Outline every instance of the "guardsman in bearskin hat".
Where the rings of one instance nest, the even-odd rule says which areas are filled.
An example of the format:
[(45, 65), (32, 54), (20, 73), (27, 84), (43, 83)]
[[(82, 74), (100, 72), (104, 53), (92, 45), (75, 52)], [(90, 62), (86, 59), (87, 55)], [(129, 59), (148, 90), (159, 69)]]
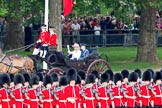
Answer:
[(86, 81), (86, 88), (84, 90), (83, 96), (85, 100), (84, 107), (87, 108), (96, 108), (97, 104), (97, 102), (96, 98), (99, 98), (95, 96), (99, 95), (97, 94), (99, 93), (95, 91), (97, 90), (93, 87), (93, 85), (95, 82), (95, 76), (92, 74), (91, 74), (87, 76)]
[[(14, 82), (16, 86), (16, 87), (13, 91), (15, 98), (15, 107), (18, 108), (23, 108), (23, 104), (25, 99), (29, 99), (26, 94), (26, 92), (23, 87), (23, 83), (24, 85), (25, 80), (22, 74), (18, 73), (20, 74), (16, 74), (14, 77)], [(27, 97), (24, 97), (25, 96)]]
[(95, 71), (92, 71), (91, 75), (92, 73), (95, 77), (95, 81), (94, 86), (97, 91), (98, 89), (98, 88), (100, 85), (100, 75), (98, 71), (94, 70)]
[(39, 101), (40, 98), (39, 97), (41, 96), (40, 92), (37, 92), (37, 88), (39, 84), (39, 77), (35, 75), (32, 77), (31, 78), (31, 87), (32, 88), (28, 89), (28, 95), (30, 99), (30, 108), (38, 108), (40, 100)]
[(81, 92), (82, 90), (81, 86), (82, 88), (81, 83), (81, 78), (78, 74), (77, 76), (76, 87), (77, 85), (80, 91), (80, 97), (79, 102), (79, 106), (82, 108), (83, 104), (82, 103), (82, 96), (81, 98), (82, 94)]
[(43, 108), (53, 108), (52, 103), (53, 102), (52, 95), (53, 95), (51, 91), (52, 85), (52, 77), (50, 75), (46, 75), (44, 78), (43, 85), (44, 83), (45, 89), (42, 90), (43, 98)]
[(38, 88), (41, 93), (42, 89), (44, 89), (43, 82), (43, 74), (40, 72), (36, 73), (36, 74), (39, 78), (39, 84)]
[(9, 75), (5, 73), (4, 73), (0, 75), (0, 85), (2, 88), (0, 90), (0, 104), (1, 108), (10, 108), (10, 102), (13, 97), (14, 99), (13, 94), (10, 90), (9, 85), (11, 80), (10, 79)]
[(138, 75), (138, 77), (137, 83), (140, 87), (142, 84), (142, 78), (141, 80), (142, 76), (142, 73), (140, 69), (135, 69), (134, 72), (136, 72)]
[[(52, 86), (51, 91), (53, 92), (57, 92), (58, 88), (58, 74), (56, 73), (51, 73), (50, 75), (52, 78)], [(52, 104), (54, 108), (56, 104), (57, 96), (55, 95), (51, 97), (53, 98), (53, 100)]]
[(155, 92), (154, 101), (154, 108), (162, 108), (162, 89), (161, 85), (162, 81), (160, 80), (162, 80), (162, 76), (161, 72), (155, 72), (154, 79), (154, 81), (155, 85), (153, 87)]
[(143, 84), (140, 88), (141, 92), (141, 96), (142, 108), (150, 108), (150, 104), (152, 104), (151, 98), (152, 96), (151, 90), (153, 90), (153, 89), (150, 85), (152, 76), (151, 72), (146, 70), (143, 74), (142, 80), (143, 82)]
[(67, 101), (65, 95), (65, 90), (64, 92), (66, 85), (67, 87), (67, 83), (68, 84), (65, 76), (62, 76), (59, 81), (59, 85), (60, 89), (57, 91), (58, 99), (59, 97), (58, 102), (58, 108), (67, 108), (66, 103)]
[(111, 92), (108, 93), (108, 88), (107, 88), (109, 80), (110, 79), (108, 74), (104, 73), (101, 75), (101, 79), (100, 82), (101, 80), (101, 85), (98, 89), (99, 99), (99, 107), (102, 108), (109, 108), (110, 105), (109, 104), (108, 99), (109, 101), (111, 96), (110, 95), (112, 94), (108, 94)]
[(128, 78), (129, 84), (129, 86), (127, 88), (127, 98), (126, 96), (127, 100), (127, 108), (135, 108), (136, 98), (138, 95), (136, 94), (140, 92), (136, 90), (138, 90), (138, 88), (136, 88), (136, 83), (138, 78), (138, 74), (135, 72), (131, 72), (133, 73), (130, 73)]
[[(129, 71), (125, 69), (121, 71), (121, 73), (123, 77), (122, 87), (125, 89), (127, 89), (128, 84), (129, 86), (128, 81)], [(122, 100), (125, 106), (127, 103), (127, 102), (126, 98), (123, 98)]]
[[(24, 73), (23, 74), (25, 80), (24, 85), (24, 89), (27, 93), (28, 91), (28, 90), (30, 87), (30, 79), (31, 81), (30, 75), (26, 72)], [(29, 100), (24, 100), (24, 108), (28, 108), (29, 104)]]
[(68, 84), (65, 89), (65, 94), (67, 101), (67, 108), (78, 108), (79, 107), (78, 102), (79, 104), (80, 95), (80, 91), (79, 87), (75, 85), (76, 83), (77, 77), (77, 73), (76, 69), (72, 68), (69, 68), (66, 73), (66, 76)]
[(124, 95), (122, 94), (125, 94), (125, 91), (122, 87), (122, 85), (123, 77), (121, 73), (115, 73), (114, 78), (114, 83), (116, 84), (112, 89), (114, 93), (113, 95), (113, 99), (114, 97), (113, 102), (114, 104), (111, 105), (113, 106), (114, 105), (115, 107), (116, 108), (122, 108), (124, 105), (123, 101), (122, 103), (122, 98), (124, 98)]
[(14, 79), (13, 81), (14, 77), (14, 74), (10, 73), (9, 75), (11, 80), (10, 84), (10, 88), (13, 89), (15, 88)]

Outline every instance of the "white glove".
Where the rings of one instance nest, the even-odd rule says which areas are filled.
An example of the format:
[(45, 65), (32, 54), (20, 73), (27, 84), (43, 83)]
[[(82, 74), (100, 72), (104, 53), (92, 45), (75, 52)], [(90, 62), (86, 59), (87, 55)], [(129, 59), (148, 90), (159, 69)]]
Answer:
[(41, 41), (42, 40), (37, 40), (36, 43), (40, 43)]
[(43, 46), (48, 46), (48, 44), (43, 44)]

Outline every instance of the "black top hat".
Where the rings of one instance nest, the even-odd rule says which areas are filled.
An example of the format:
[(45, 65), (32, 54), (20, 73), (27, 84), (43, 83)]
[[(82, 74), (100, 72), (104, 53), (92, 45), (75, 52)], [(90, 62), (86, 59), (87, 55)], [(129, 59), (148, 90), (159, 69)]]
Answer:
[(131, 82), (137, 82), (138, 77), (138, 73), (134, 72), (132, 72), (129, 74), (128, 81)]

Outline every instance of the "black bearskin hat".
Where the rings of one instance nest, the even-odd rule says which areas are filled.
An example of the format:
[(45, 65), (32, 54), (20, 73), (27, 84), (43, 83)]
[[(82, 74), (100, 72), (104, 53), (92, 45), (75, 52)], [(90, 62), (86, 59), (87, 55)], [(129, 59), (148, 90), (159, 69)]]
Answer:
[(81, 78), (78, 74), (77, 76), (77, 79), (76, 84), (81, 84)]
[(9, 75), (12, 83), (13, 81), (14, 83), (14, 74), (10, 73)]
[(38, 85), (39, 83), (39, 77), (36, 75), (35, 75), (31, 77), (31, 85)]
[(93, 74), (89, 74), (86, 79), (86, 84), (93, 83), (95, 83), (95, 76)]
[(121, 71), (121, 73), (123, 77), (123, 79), (126, 78), (128, 78), (129, 74), (129, 71), (125, 69)]
[(137, 73), (139, 78), (141, 78), (142, 73), (140, 69), (136, 69), (133, 71)]
[(110, 76), (109, 78), (109, 74), (105, 73), (104, 73), (102, 74), (101, 75), (101, 83), (105, 82), (109, 82)]
[(51, 73), (50, 75), (52, 78), (53, 82), (57, 82), (58, 80), (58, 74), (56, 73)]
[(100, 79), (100, 75), (98, 71), (94, 70), (93, 70), (91, 74), (93, 74), (96, 78)]
[(118, 81), (122, 81), (121, 82), (123, 81), (123, 77), (121, 73), (115, 73), (114, 76), (114, 81), (115, 85)]
[(23, 84), (25, 81), (24, 76), (22, 74), (18, 73), (19, 74), (14, 75), (14, 81), (15, 85), (21, 83)]
[(78, 71), (78, 74), (81, 78), (81, 80), (85, 80), (86, 78), (86, 72), (84, 71), (80, 71), (82, 70)]
[(59, 81), (59, 86), (66, 86), (68, 84), (65, 76), (62, 76)]
[(27, 73), (23, 73), (23, 74), (25, 81), (26, 82), (30, 82), (30, 75)]
[(129, 74), (128, 81), (131, 82), (137, 82), (138, 77), (138, 73), (134, 72), (132, 72)]
[(110, 69), (104, 72), (108, 74), (109, 74), (111, 82), (112, 80), (113, 82), (114, 75), (113, 71)]
[(39, 81), (43, 81), (43, 74), (40, 72), (39, 72), (35, 74), (39, 77)]
[(0, 75), (0, 84), (2, 87), (4, 83), (5, 85), (5, 83), (9, 85), (11, 81), (10, 76), (8, 74), (4, 73)]
[(71, 68), (67, 70), (66, 75), (66, 76), (68, 83), (71, 83), (69, 82), (73, 80), (77, 81), (77, 73), (76, 69), (72, 68)]
[(151, 73), (151, 77), (152, 79), (154, 75), (154, 71), (152, 69), (148, 69), (145, 71), (150, 71)]
[(52, 77), (50, 75), (46, 75), (43, 80), (43, 83), (46, 88), (47, 83), (48, 84), (52, 84)]
[(152, 75), (150, 71), (146, 70), (143, 74), (142, 81), (151, 81)]
[(162, 80), (162, 76), (161, 72), (155, 72), (154, 77), (154, 82), (156, 82), (158, 80)]

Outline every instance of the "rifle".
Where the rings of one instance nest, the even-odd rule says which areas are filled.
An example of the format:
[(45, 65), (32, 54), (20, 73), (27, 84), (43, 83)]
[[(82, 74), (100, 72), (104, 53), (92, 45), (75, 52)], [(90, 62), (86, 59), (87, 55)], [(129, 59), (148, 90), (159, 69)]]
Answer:
[(11, 91), (9, 87), (6, 88), (7, 93), (11, 96), (12, 99), (15, 97), (13, 92)]
[(44, 96), (43, 97), (41, 93), (38, 89), (37, 87), (36, 89), (36, 96), (40, 99), (38, 100), (42, 101)]
[(113, 97), (114, 92), (112, 92), (110, 88), (107, 87), (107, 89), (106, 93), (109, 94), (111, 100)]
[(95, 94), (96, 99), (98, 100), (99, 98), (97, 90), (92, 86), (92, 93)]
[(136, 93), (137, 93), (138, 97), (140, 97), (140, 92), (141, 94), (140, 88), (139, 90), (135, 84), (133, 87), (133, 88)]
[(26, 91), (25, 90), (23, 86), (21, 88), (21, 92), (24, 94), (26, 99), (30, 99), (29, 98)]
[(126, 94), (125, 90), (122, 86), (121, 84), (120, 88), (120, 92), (123, 93), (124, 98), (126, 98)]

